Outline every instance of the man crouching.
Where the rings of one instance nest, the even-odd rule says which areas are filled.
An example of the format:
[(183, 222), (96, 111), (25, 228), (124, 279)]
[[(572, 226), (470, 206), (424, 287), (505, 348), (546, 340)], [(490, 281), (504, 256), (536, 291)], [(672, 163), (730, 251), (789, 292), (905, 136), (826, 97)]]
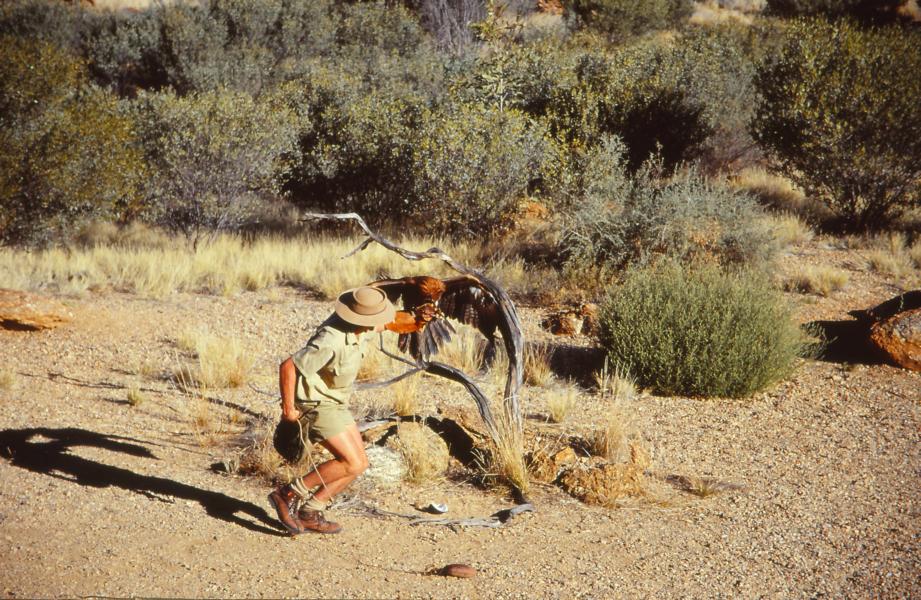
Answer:
[(341, 526), (324, 518), (323, 513), (332, 498), (358, 477), (369, 466), (362, 439), (348, 406), (352, 385), (358, 373), (363, 355), (363, 333), (370, 331), (383, 331), (385, 325), (394, 320), (396, 310), (383, 291), (372, 287), (360, 287), (341, 294), (335, 304), (335, 312), (320, 325), (302, 349), (281, 363), (279, 377), (283, 420), (301, 423), (310, 440), (321, 444), (335, 457), (317, 466), (308, 474), (274, 490), (268, 497), (277, 512), (279, 520), (292, 535), (308, 532), (331, 534), (341, 531)]

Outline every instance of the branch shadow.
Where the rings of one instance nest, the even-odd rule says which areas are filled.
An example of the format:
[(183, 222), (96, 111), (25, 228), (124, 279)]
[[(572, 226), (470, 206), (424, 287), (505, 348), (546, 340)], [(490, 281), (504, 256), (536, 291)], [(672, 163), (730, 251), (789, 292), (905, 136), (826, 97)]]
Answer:
[[(283, 536), (276, 523), (265, 510), (253, 504), (216, 492), (205, 490), (164, 478), (139, 474), (129, 470), (93, 461), (70, 453), (71, 448), (81, 446), (94, 447), (144, 458), (159, 460), (148, 448), (138, 444), (139, 440), (76, 428), (31, 428), (0, 431), (0, 456), (9, 460), (13, 466), (91, 487), (102, 488), (114, 486), (163, 502), (174, 502), (169, 498), (181, 498), (199, 503), (209, 516), (238, 525), (254, 532)], [(257, 522), (245, 519), (241, 515), (248, 516)]]

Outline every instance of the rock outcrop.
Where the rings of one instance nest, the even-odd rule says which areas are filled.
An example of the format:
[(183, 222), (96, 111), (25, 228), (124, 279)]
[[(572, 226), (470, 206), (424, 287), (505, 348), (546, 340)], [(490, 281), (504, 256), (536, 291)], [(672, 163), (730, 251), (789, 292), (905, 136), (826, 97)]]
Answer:
[(916, 309), (899, 312), (872, 325), (870, 333), (870, 340), (877, 349), (895, 364), (904, 368), (916, 371), (921, 371), (921, 307)]
[(59, 302), (49, 298), (26, 292), (4, 289), (0, 289), (0, 327), (7, 329), (22, 330), (34, 330), (53, 329), (74, 319), (73, 313), (65, 306)]

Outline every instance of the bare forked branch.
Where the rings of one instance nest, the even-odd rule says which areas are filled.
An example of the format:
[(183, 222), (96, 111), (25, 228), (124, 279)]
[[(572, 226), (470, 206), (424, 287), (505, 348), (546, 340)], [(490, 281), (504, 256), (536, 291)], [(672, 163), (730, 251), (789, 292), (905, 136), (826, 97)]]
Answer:
[[(441, 249), (435, 247), (423, 252), (407, 250), (371, 230), (362, 217), (355, 213), (324, 214), (320, 213), (305, 213), (302, 219), (306, 221), (333, 220), (338, 221), (355, 221), (368, 237), (343, 258), (351, 256), (365, 249), (375, 242), (411, 261), (430, 259), (440, 260), (459, 273), (473, 277), (495, 298), (501, 316), (498, 324), (509, 360), (509, 365), (504, 396), (504, 407), (506, 418), (520, 430), (523, 426), (518, 396), (523, 380), (523, 355), (524, 341), (519, 319), (512, 300), (500, 286), (482, 273), (458, 262)], [(401, 358), (403, 362), (431, 373), (445, 377), (463, 384), (474, 398), (482, 418), (494, 439), (498, 439), (498, 431), (486, 397), (473, 381), (459, 370), (442, 363), (420, 360), (416, 364)]]

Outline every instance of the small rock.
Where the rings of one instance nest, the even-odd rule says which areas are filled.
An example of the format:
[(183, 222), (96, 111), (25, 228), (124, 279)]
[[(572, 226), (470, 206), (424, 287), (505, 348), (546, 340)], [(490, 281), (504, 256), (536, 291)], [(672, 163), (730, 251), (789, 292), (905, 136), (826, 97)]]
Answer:
[(445, 576), (463, 578), (471, 578), (475, 576), (478, 571), (469, 565), (457, 563), (458, 564), (451, 564), (444, 566), (439, 573)]

